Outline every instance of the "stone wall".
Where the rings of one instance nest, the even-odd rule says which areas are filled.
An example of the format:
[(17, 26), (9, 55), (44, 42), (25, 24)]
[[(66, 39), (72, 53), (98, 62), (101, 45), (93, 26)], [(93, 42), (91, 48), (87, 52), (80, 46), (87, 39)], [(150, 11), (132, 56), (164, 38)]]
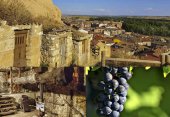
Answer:
[(42, 26), (40, 25), (41, 26), (37, 25), (33, 24), (34, 25), (31, 25), (29, 36), (28, 47), (26, 48), (27, 52), (26, 50), (27, 54), (26, 55), (27, 62), (27, 66), (39, 67), (41, 62), (40, 57), (41, 59), (41, 50), (40, 52), (41, 48), (42, 34)]
[[(87, 34), (77, 38), (77, 39), (74, 38), (71, 30), (66, 30), (54, 31), (48, 34), (44, 35), (42, 40), (42, 25), (31, 24), (27, 25), (23, 25), (9, 26), (5, 24), (1, 23), (4, 24), (0, 26), (0, 31), (1, 29), (0, 36), (0, 67), (13, 67), (14, 63), (19, 63), (15, 61), (14, 57), (15, 49), (15, 30), (28, 30), (28, 36), (26, 40), (26, 46), (23, 46), (26, 51), (26, 60), (19, 61), (19, 62), (23, 62), (18, 66), (15, 64), (15, 67), (40, 67), (41, 64), (44, 65), (51, 67), (59, 67), (70, 66), (73, 62), (80, 66), (85, 66), (89, 64), (90, 58), (90, 43), (92, 36)], [(85, 53), (82, 53), (82, 46), (83, 41), (85, 41), (86, 47)]]
[(5, 24), (2, 24), (0, 27), (0, 66), (1, 68), (11, 66), (13, 66), (14, 62), (13, 60), (14, 56), (14, 45), (15, 43), (14, 38), (15, 38), (13, 29), (9, 26)]
[(103, 51), (107, 52), (106, 53), (106, 57), (109, 57), (107, 58), (111, 57), (111, 46), (105, 44), (105, 43), (100, 42), (96, 45), (100, 48), (100, 53)]
[(13, 26), (13, 29), (16, 30), (22, 30), (26, 29), (30, 31), (28, 31), (28, 36), (26, 44), (27, 45), (26, 48), (26, 65), (24, 66), (31, 67), (39, 67), (41, 63), (41, 50), (40, 52), (41, 48), (42, 34), (43, 34), (42, 29), (42, 25), (32, 24), (28, 24), (30, 25), (19, 25)]
[(6, 80), (7, 82), (6, 75), (4, 72), (0, 72), (0, 93), (5, 93), (9, 92), (9, 88), (6, 86), (5, 85)]
[(42, 56), (41, 60), (43, 64), (49, 65), (49, 67), (60, 67), (69, 66), (72, 62), (72, 50), (73, 46), (72, 37), (72, 33), (68, 31), (61, 31), (63, 32), (58, 32), (50, 34), (44, 35), (43, 38), (42, 43), (42, 47), (41, 52), (42, 50)]
[[(82, 37), (79, 37), (79, 39), (73, 39), (74, 49), (75, 53), (74, 51), (75, 63), (80, 66), (85, 66), (89, 65), (90, 61), (90, 44), (92, 37), (92, 35), (88, 35), (88, 34)], [(84, 45), (85, 43), (85, 52), (84, 54), (82, 48), (83, 44), (83, 41), (85, 41)]]
[(73, 50), (73, 44), (72, 37), (72, 33), (70, 32), (67, 38), (66, 43), (67, 47), (66, 48), (66, 64), (67, 66), (71, 64), (72, 64), (72, 60)]
[(49, 117), (85, 117), (86, 115), (86, 97), (84, 96), (80, 96), (76, 95), (71, 98), (71, 96), (70, 95), (58, 94), (49, 93), (45, 93), (44, 95), (45, 101), (45, 106), (46, 112)]

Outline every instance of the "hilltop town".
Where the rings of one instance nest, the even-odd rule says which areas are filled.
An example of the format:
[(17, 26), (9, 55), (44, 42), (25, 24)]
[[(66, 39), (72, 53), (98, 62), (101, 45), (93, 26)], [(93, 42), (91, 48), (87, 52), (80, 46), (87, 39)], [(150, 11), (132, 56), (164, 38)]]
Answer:
[(105, 21), (92, 20), (91, 21), (89, 17), (77, 16), (64, 16), (63, 19), (64, 23), (80, 31), (81, 32), (91, 34), (93, 35), (93, 38), (91, 42), (91, 50), (92, 55), (96, 56), (97, 54), (97, 50), (104, 51), (106, 51), (107, 55), (106, 54), (107, 57), (116, 58), (131, 58), (147, 60), (155, 60), (159, 61), (160, 59), (160, 55), (169, 51), (170, 49), (170, 38), (166, 37), (158, 36), (152, 35), (154, 36), (145, 35), (137, 33), (131, 32), (127, 32), (122, 26), (124, 22), (123, 21), (117, 22), (118, 21), (103, 20)]
[(160, 36), (150, 36), (136, 33), (132, 32), (128, 32), (122, 28), (123, 22), (109, 21), (92, 21), (85, 19), (76, 19), (70, 16), (62, 18), (63, 26), (59, 28), (52, 28), (52, 30), (44, 33), (43, 26), (38, 24), (20, 25), (15, 25), (9, 26), (6, 21), (1, 21), (1, 25), (0, 27), (3, 32), (0, 34), (1, 36), (0, 43), (1, 41), (0, 66), (3, 67), (32, 67), (30, 66), (37, 67), (43, 66), (56, 67), (60, 67), (73, 65), (84, 66), (94, 65), (98, 64), (101, 60), (101, 52), (106, 50), (106, 57), (111, 58), (129, 58), (147, 60), (153, 60), (160, 61), (160, 55), (169, 51), (170, 49), (169, 38)]

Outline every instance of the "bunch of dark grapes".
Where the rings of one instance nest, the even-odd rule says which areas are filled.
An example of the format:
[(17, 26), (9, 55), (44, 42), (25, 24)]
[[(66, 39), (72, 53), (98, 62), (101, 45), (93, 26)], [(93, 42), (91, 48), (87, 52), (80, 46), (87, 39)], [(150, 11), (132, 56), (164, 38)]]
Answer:
[(124, 108), (124, 104), (126, 101), (127, 92), (129, 87), (127, 80), (129, 80), (132, 76), (132, 75), (129, 71), (127, 67), (109, 68), (106, 67), (104, 68), (105, 72), (104, 80), (99, 82), (98, 85), (99, 89), (100, 87), (101, 92), (97, 97), (98, 106), (97, 113), (97, 114), (101, 116), (112, 117), (118, 117), (120, 116), (120, 112), (122, 112)]

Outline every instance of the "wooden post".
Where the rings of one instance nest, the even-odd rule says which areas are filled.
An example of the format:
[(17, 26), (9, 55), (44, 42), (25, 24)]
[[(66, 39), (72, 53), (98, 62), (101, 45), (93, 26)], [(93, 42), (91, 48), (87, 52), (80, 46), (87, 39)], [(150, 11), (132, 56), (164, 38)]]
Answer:
[(166, 60), (165, 56), (166, 58), (166, 53), (162, 53), (164, 54), (161, 54), (161, 65), (165, 65), (166, 64)]
[(105, 55), (105, 51), (102, 51), (101, 55), (102, 54), (101, 62), (101, 66), (104, 67), (106, 66), (106, 60)]
[(166, 60), (166, 64), (170, 65), (170, 55), (166, 55), (165, 60)]

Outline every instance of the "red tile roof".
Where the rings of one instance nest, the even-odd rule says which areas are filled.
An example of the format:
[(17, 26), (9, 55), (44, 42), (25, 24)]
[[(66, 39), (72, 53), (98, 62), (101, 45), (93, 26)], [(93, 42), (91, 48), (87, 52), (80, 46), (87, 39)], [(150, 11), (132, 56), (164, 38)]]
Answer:
[(113, 38), (105, 37), (103, 35), (99, 34), (94, 34), (92, 42), (92, 44), (96, 45), (99, 41), (105, 41), (107, 43), (113, 43)]

